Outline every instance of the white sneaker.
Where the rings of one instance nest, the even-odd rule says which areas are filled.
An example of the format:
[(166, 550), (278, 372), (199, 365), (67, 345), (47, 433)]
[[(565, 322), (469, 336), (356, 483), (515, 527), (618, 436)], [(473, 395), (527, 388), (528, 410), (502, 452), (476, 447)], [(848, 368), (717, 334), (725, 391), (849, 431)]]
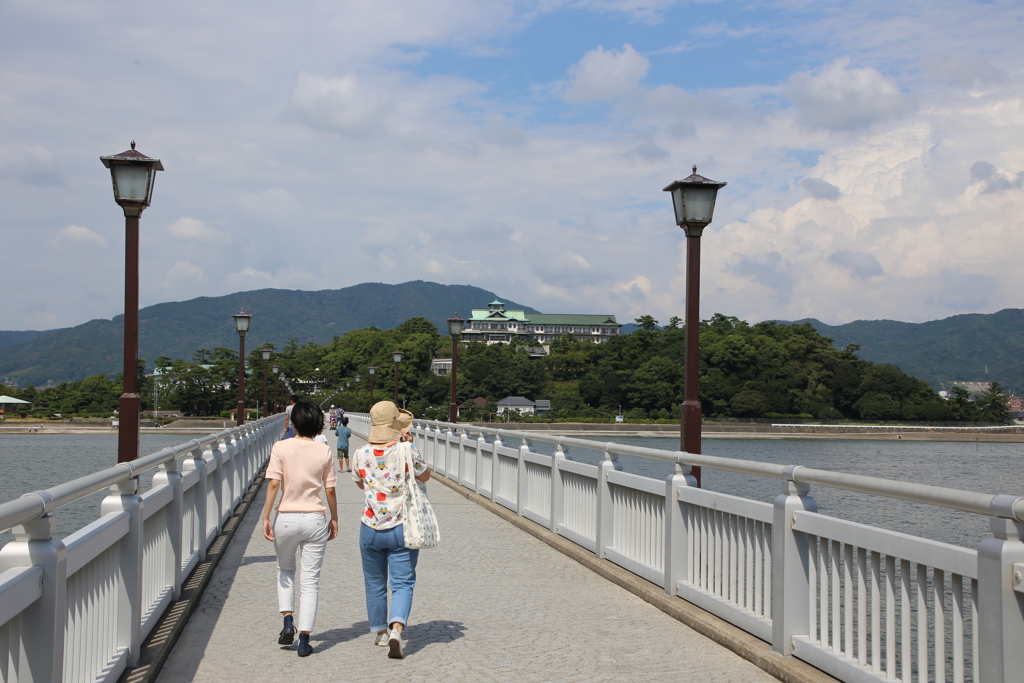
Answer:
[(384, 632), (376, 635), (374, 645), (382, 647), (389, 647), (389, 631)]
[(389, 650), (388, 657), (399, 659), (404, 658), (402, 647), (401, 635), (398, 631), (393, 629), (390, 633), (388, 641)]

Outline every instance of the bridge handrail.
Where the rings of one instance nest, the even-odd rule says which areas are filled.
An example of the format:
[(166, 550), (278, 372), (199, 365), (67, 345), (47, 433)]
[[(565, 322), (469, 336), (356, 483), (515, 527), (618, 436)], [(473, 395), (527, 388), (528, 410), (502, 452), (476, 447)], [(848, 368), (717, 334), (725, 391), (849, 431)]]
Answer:
[[(122, 463), (46, 489), (27, 493), (13, 500), (0, 504), (0, 531), (5, 531), (15, 526), (29, 522), (81, 498), (127, 480), (178, 457), (221, 439), (233, 432), (235, 428), (231, 428), (173, 447), (169, 447), (126, 463)], [(253, 428), (280, 418), (276, 416), (269, 416), (248, 424)]]
[(422, 426), (428, 425), (436, 429), (462, 429), (468, 432), (492, 435), (500, 438), (509, 437), (647, 458), (682, 465), (689, 465), (821, 486), (948, 508), (981, 515), (998, 517), (1024, 522), (1024, 497), (967, 491), (950, 488), (812, 468), (799, 465), (782, 465), (699, 454), (665, 450), (542, 433), (484, 427), (466, 423), (454, 424), (440, 421), (416, 420)]

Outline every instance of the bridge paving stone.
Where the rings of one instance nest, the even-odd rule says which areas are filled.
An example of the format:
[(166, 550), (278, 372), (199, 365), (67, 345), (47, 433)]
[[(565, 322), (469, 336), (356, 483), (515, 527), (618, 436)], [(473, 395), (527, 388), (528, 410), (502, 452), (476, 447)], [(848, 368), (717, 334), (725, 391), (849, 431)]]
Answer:
[(374, 646), (367, 622), (357, 538), (363, 508), (360, 491), (339, 472), (340, 537), (329, 543), (322, 572), (319, 612), (311, 639), (315, 649), (311, 657), (297, 658), (294, 646), (283, 647), (276, 644), (281, 619), (276, 606), (276, 561), (272, 543), (263, 538), (258, 522), (265, 486), (241, 524), (193, 616), (157, 678), (162, 683), (279, 681), (298, 676), (298, 680), (377, 681), (395, 676), (410, 681), (618, 681), (769, 682), (777, 679), (616, 585), (438, 483), (427, 485), (442, 528), (442, 545), (420, 552), (417, 583), (403, 661), (387, 659), (387, 649)]

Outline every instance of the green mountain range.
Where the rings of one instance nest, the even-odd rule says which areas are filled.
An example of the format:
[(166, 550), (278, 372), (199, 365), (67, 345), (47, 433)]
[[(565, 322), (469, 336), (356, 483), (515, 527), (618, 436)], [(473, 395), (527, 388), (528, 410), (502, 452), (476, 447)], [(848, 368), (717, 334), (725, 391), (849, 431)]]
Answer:
[(860, 344), (859, 357), (879, 363), (890, 363), (898, 366), (905, 372), (927, 382), (938, 390), (942, 382), (959, 381), (998, 381), (1006, 391), (1019, 394), (1024, 392), (1024, 309), (1005, 309), (993, 314), (966, 314), (923, 323), (910, 323), (888, 320), (860, 320), (837, 326), (828, 325), (814, 319), (801, 320), (796, 323), (810, 323), (819, 333), (833, 339), (840, 349), (852, 343)]
[[(426, 317), (447, 335), (446, 319), (456, 313), (469, 318), (471, 308), (482, 308), (498, 297), (495, 293), (472, 286), (415, 281), (399, 284), (366, 283), (341, 289), (316, 291), (266, 289), (159, 304), (139, 310), (139, 356), (147, 361), (148, 368), (159, 355), (190, 360), (197, 349), (238, 348), (238, 338), (231, 315), (242, 309), (254, 316), (246, 340), (247, 352), (268, 342), (280, 349), (290, 338), (324, 344), (348, 331), (370, 327), (390, 329), (415, 316)], [(0, 332), (0, 384), (15, 380), (22, 386), (78, 380), (98, 374), (115, 375), (122, 371), (123, 315), (110, 320), (98, 319), (73, 327), (43, 332)], [(540, 312), (507, 299), (502, 299), (509, 307), (533, 313)]]

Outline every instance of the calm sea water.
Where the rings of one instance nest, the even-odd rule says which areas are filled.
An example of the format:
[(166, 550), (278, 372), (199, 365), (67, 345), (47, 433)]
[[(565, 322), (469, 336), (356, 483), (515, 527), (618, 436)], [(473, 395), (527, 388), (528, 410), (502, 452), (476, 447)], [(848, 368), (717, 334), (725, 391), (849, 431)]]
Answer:
[[(1024, 496), (1024, 444), (780, 439), (706, 439), (702, 445), (705, 454), (725, 457), (846, 472), (982, 492)], [(116, 464), (116, 434), (84, 435), (0, 435), (0, 503)], [(814, 486), (811, 492), (824, 514), (973, 548), (988, 534), (987, 519), (977, 515)], [(780, 482), (704, 468), (702, 485), (707, 489), (767, 502), (778, 496)], [(103, 491), (58, 510), (58, 532), (61, 537), (96, 519)], [(667, 463), (621, 455), (623, 470), (655, 478), (665, 478), (672, 469)], [(147, 454), (188, 441), (188, 437), (170, 434), (143, 434), (141, 453)], [(618, 442), (667, 450), (678, 449), (677, 438), (619, 437)], [(575, 449), (569, 453), (574, 460), (596, 464), (603, 457), (599, 450)], [(534, 448), (543, 453), (553, 453), (554, 445), (536, 442)], [(0, 545), (11, 539), (10, 532), (0, 533)], [(142, 477), (143, 490), (147, 490), (151, 477)], [(607, 438), (594, 439), (603, 444)]]

